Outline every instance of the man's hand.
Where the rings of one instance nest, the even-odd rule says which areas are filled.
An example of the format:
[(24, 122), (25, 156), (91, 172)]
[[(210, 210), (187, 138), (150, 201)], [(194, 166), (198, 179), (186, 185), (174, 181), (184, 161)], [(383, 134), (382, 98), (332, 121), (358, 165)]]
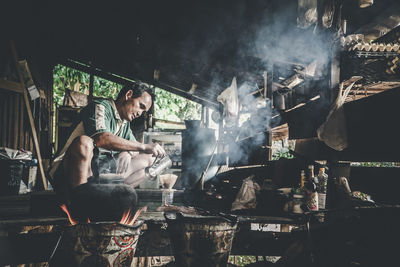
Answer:
[(144, 148), (144, 152), (148, 154), (151, 154), (156, 157), (160, 157), (165, 155), (165, 150), (157, 143), (153, 143), (151, 144), (145, 144)]
[(129, 166), (131, 162), (131, 158), (132, 158), (131, 154), (126, 151), (124, 151), (120, 153), (117, 160), (117, 166), (116, 173), (118, 174), (122, 174), (128, 171)]

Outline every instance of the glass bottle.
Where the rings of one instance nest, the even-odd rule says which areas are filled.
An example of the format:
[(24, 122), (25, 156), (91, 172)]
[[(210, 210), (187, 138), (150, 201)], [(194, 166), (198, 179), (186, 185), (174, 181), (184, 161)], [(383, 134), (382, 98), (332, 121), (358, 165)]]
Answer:
[(327, 186), (328, 176), (325, 172), (325, 168), (323, 167), (322, 167), (319, 169), (318, 178), (317, 190), (318, 194), (318, 203), (319, 209), (325, 209), (326, 205), (326, 200)]
[(301, 170), (301, 175), (300, 184), (300, 188), (304, 189), (305, 184), (306, 182), (306, 178), (305, 171), (303, 170)]
[(318, 211), (318, 198), (317, 185), (316, 181), (317, 181), (316, 177), (314, 175), (314, 166), (309, 164), (308, 169), (308, 177), (307, 182), (305, 185), (305, 197), (308, 209), (312, 211)]

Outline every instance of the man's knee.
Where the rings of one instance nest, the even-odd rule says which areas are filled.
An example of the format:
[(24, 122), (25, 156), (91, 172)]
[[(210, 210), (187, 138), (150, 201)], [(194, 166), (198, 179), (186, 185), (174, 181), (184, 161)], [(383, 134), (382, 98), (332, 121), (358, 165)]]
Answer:
[(82, 159), (91, 159), (93, 156), (93, 151), (94, 147), (93, 143), (93, 139), (87, 136), (83, 135), (76, 138), (75, 138), (70, 147), (69, 151), (73, 156), (78, 157)]
[(146, 166), (148, 167), (152, 165), (154, 162), (155, 158), (150, 154), (143, 154), (144, 160), (146, 162)]

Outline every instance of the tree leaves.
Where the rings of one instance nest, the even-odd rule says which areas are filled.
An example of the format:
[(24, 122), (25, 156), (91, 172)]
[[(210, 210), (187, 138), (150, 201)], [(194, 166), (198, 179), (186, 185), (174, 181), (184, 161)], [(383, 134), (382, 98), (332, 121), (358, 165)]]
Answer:
[(182, 97), (159, 88), (156, 88), (155, 93), (155, 117), (159, 119), (168, 120), (178, 122), (184, 122), (184, 120), (200, 119), (201, 115), (201, 105), (195, 102), (189, 100)]

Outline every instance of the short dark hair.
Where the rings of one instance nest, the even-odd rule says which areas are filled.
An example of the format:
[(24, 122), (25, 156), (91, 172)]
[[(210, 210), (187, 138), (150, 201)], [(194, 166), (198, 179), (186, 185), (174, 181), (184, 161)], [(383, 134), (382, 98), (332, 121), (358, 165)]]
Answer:
[(146, 92), (151, 96), (152, 100), (153, 103), (154, 101), (154, 94), (151, 88), (145, 84), (140, 82), (135, 82), (133, 83), (125, 84), (118, 94), (116, 101), (124, 96), (125, 96), (128, 91), (132, 89), (133, 93), (132, 97), (135, 98), (142, 96), (143, 93)]

